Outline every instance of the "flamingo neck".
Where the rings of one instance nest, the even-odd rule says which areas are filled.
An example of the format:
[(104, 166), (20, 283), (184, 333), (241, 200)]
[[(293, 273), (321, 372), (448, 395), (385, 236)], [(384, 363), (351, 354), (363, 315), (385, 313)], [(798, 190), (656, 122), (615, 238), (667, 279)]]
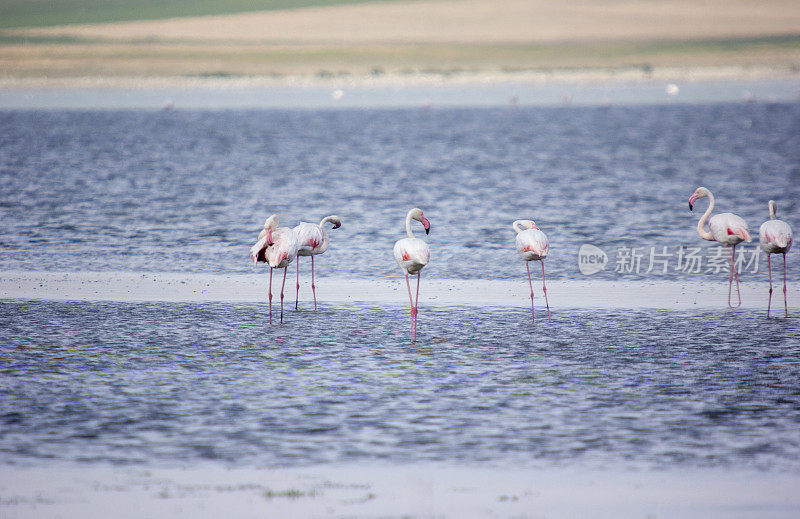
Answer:
[(513, 222), (512, 227), (517, 234), (518, 234), (524, 230), (526, 229), (522, 227), (521, 227), (525, 222), (525, 220), (517, 220)]
[(414, 238), (414, 236), (411, 225), (412, 217), (412, 211), (408, 211), (410, 212), (407, 214), (405, 223), (407, 236), (410, 238)]
[(706, 240), (711, 241), (715, 241), (712, 234), (705, 230), (705, 224), (713, 209), (715, 204), (715, 200), (713, 195), (709, 190), (708, 196), (709, 200), (709, 204), (707, 209), (698, 222), (697, 231), (700, 237)]
[(768, 205), (770, 218), (771, 220), (775, 220), (777, 218), (776, 211), (776, 205), (774, 201), (770, 201)]
[(319, 224), (320, 229), (321, 228), (324, 228), (324, 226), (326, 222), (332, 223), (331, 220), (331, 216), (327, 216), (321, 220)]

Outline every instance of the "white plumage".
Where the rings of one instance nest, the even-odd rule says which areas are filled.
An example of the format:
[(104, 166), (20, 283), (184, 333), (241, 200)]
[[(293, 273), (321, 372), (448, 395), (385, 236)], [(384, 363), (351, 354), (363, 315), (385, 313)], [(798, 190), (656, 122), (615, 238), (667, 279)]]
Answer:
[[(730, 255), (729, 295), (728, 303), (732, 308), (731, 295), (732, 280), (736, 278), (738, 302), (737, 306), (741, 306), (741, 298), (737, 273), (734, 260), (736, 245), (743, 241), (750, 242), (751, 236), (746, 222), (740, 216), (730, 213), (722, 213), (709, 218), (714, 207), (715, 201), (713, 194), (706, 187), (698, 187), (689, 199), (689, 207), (691, 211), (695, 202), (700, 198), (709, 197), (709, 206), (698, 222), (697, 227), (698, 236), (709, 241), (716, 241), (726, 246), (733, 246)], [(705, 230), (705, 224), (708, 219), (709, 232)]]
[(776, 203), (771, 199), (768, 204), (770, 219), (762, 224), (759, 231), (760, 245), (762, 249), (768, 254), (782, 253), (783, 254), (787, 253), (791, 248), (793, 241), (792, 229), (788, 223), (782, 220), (777, 219), (776, 210)]
[(281, 321), (282, 323), (285, 280), (287, 267), (297, 256), (299, 245), (296, 235), (293, 230), (287, 227), (277, 227), (279, 220), (277, 215), (271, 215), (265, 222), (264, 227), (258, 236), (256, 243), (251, 249), (250, 256), (254, 263), (265, 262), (270, 266), (270, 275), (268, 295), (269, 299), (269, 308), (270, 324), (272, 320), (272, 314), (271, 310), (272, 294), (271, 290), (272, 280), (272, 269), (277, 268), (284, 268), (284, 274), (280, 297), (281, 297)]
[(760, 227), (759, 233), (760, 245), (762, 249), (767, 255), (770, 287), (769, 292), (768, 310), (767, 315), (769, 317), (771, 305), (771, 298), (773, 290), (771, 276), (771, 254), (783, 254), (784, 285), (783, 287), (785, 307), (785, 316), (788, 317), (788, 306), (786, 284), (786, 254), (791, 248), (793, 241), (792, 231), (790, 225), (784, 221), (777, 219), (776, 212), (776, 203), (771, 199), (768, 204), (770, 219), (763, 223)]
[[(329, 223), (333, 225), (333, 229), (341, 227), (341, 219), (335, 215), (331, 215), (322, 219), (318, 225), (306, 222), (302, 222), (296, 226), (293, 230), (297, 237), (299, 246), (298, 252), (298, 256), (311, 256), (312, 270), (312, 288), (315, 311), (317, 308), (314, 277), (314, 256), (321, 254), (327, 251), (329, 244), (329, 239), (326, 224)], [(299, 294), (299, 272), (300, 266), (298, 257), (297, 262), (296, 297), (296, 309), (298, 308)]]
[(404, 238), (396, 242), (393, 251), (394, 257), (397, 263), (406, 274), (416, 274), (429, 262), (430, 256), (430, 252), (427, 243), (420, 239), (411, 237), (413, 238)]
[(528, 261), (540, 261), (542, 270), (543, 282), (543, 292), (545, 297), (548, 314), (548, 320), (551, 320), (545, 280), (544, 261), (549, 251), (549, 241), (545, 233), (540, 230), (533, 220), (515, 220), (512, 225), (513, 230), (517, 233), (516, 238), (516, 248), (517, 252), (526, 263), (526, 268), (529, 281), (531, 302), (532, 320), (535, 323), (534, 302), (534, 294)]
[[(546, 258), (549, 248), (549, 242), (546, 234), (537, 228), (527, 228), (529, 229), (518, 231), (516, 238), (516, 249), (521, 258), (526, 261), (542, 260)], [(516, 221), (515, 224), (519, 222), (533, 222), (529, 220), (527, 221)]]
[[(429, 263), (430, 255), (427, 243), (420, 239), (414, 237), (411, 225), (411, 220), (420, 221), (427, 235), (430, 228), (430, 223), (419, 208), (413, 208), (406, 214), (405, 224), (407, 237), (399, 240), (395, 243), (393, 251), (394, 257), (398, 265), (403, 271), (406, 279), (411, 306), (412, 326), (412, 343), (415, 339), (416, 333), (416, 320), (419, 291), (420, 271)], [(411, 293), (410, 283), (408, 278), (409, 274), (417, 274), (417, 292), (416, 303)]]
[(708, 226), (714, 241), (728, 245), (735, 245), (743, 241), (750, 242), (752, 239), (746, 222), (740, 217), (732, 213), (722, 213), (712, 216), (708, 221)]

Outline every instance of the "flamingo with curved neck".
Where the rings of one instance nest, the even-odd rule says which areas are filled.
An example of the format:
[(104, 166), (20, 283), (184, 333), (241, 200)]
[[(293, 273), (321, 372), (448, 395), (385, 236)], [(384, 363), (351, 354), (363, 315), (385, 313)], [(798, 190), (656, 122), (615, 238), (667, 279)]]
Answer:
[[(416, 326), (418, 307), (420, 276), (420, 271), (428, 263), (430, 256), (429, 248), (426, 242), (414, 236), (411, 225), (412, 219), (421, 223), (427, 235), (430, 229), (430, 223), (420, 208), (413, 208), (406, 214), (405, 224), (407, 237), (397, 241), (394, 246), (393, 252), (395, 260), (403, 271), (405, 275), (411, 307), (411, 341), (414, 342), (416, 337)], [(408, 275), (417, 273), (416, 303), (412, 295)]]
[(766, 253), (768, 261), (769, 282), (770, 284), (767, 317), (769, 317), (771, 304), (771, 298), (773, 292), (771, 274), (771, 254), (775, 254), (779, 253), (783, 255), (783, 288), (785, 308), (785, 317), (788, 317), (788, 309), (786, 279), (786, 253), (790, 250), (793, 241), (792, 230), (787, 222), (777, 219), (777, 211), (776, 204), (773, 200), (769, 200), (768, 205), (770, 219), (765, 222), (760, 226), (759, 235), (761, 248)]
[(512, 225), (513, 230), (517, 233), (516, 240), (516, 249), (521, 258), (525, 261), (528, 278), (529, 280), (532, 316), (532, 322), (535, 322), (534, 301), (534, 294), (529, 266), (530, 261), (540, 261), (542, 270), (543, 292), (544, 292), (548, 314), (548, 321), (551, 321), (545, 278), (544, 262), (549, 250), (549, 241), (545, 233), (540, 230), (533, 220), (515, 220)]
[(297, 262), (296, 295), (296, 310), (298, 309), (299, 293), (299, 262), (300, 256), (311, 256), (311, 284), (314, 300), (314, 309), (317, 310), (317, 303), (315, 290), (314, 271), (314, 256), (323, 253), (328, 249), (329, 243), (328, 233), (326, 229), (326, 224), (332, 224), (334, 230), (341, 226), (341, 219), (335, 215), (331, 215), (323, 218), (318, 225), (312, 223), (302, 222), (293, 229), (297, 236), (299, 243)]
[[(738, 302), (737, 307), (741, 305), (741, 298), (737, 272), (734, 259), (736, 246), (743, 241), (750, 242), (751, 236), (746, 222), (740, 216), (730, 213), (721, 213), (710, 217), (715, 201), (713, 194), (706, 187), (698, 187), (689, 199), (689, 208), (692, 212), (695, 202), (699, 199), (709, 197), (709, 206), (698, 222), (697, 231), (700, 237), (709, 241), (716, 241), (724, 245), (729, 252), (730, 260), (729, 289), (728, 301), (729, 307), (734, 307), (731, 302), (732, 280), (736, 279)], [(707, 222), (709, 231), (704, 230)]]

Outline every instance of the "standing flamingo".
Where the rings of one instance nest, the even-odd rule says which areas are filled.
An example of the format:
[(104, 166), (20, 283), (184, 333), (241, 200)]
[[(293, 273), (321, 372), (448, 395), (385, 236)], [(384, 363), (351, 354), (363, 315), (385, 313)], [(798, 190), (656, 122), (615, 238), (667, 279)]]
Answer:
[(322, 219), (318, 226), (312, 223), (302, 222), (293, 229), (297, 236), (299, 245), (297, 261), (296, 300), (296, 309), (298, 308), (299, 294), (299, 262), (300, 256), (311, 256), (311, 267), (312, 271), (311, 284), (312, 290), (314, 297), (314, 306), (316, 311), (317, 307), (315, 291), (314, 274), (314, 256), (325, 252), (328, 248), (329, 244), (329, 240), (327, 231), (324, 227), (326, 223), (333, 223), (333, 229), (338, 229), (341, 225), (341, 221), (339, 217), (335, 215), (331, 215)]
[(283, 317), (284, 288), (288, 266), (296, 257), (299, 246), (296, 235), (293, 230), (287, 227), (278, 227), (278, 215), (272, 215), (267, 219), (255, 245), (251, 249), (251, 258), (255, 264), (259, 262), (267, 262), (270, 267), (270, 275), (268, 296), (269, 300), (269, 314), (270, 324), (272, 324), (272, 274), (274, 268), (284, 268), (283, 282), (280, 295), (281, 301), (281, 324)]
[[(715, 200), (713, 195), (706, 187), (700, 187), (689, 197), (689, 207), (692, 212), (695, 201), (706, 196), (710, 199), (709, 206), (698, 222), (697, 231), (700, 237), (709, 241), (715, 241), (724, 244), (730, 255), (731, 262), (729, 280), (729, 294), (728, 299), (729, 307), (733, 307), (731, 301), (732, 279), (736, 277), (738, 302), (737, 307), (741, 305), (741, 298), (738, 280), (738, 273), (736, 272), (734, 258), (736, 245), (743, 241), (750, 242), (751, 236), (746, 222), (740, 217), (731, 213), (721, 213), (708, 218), (714, 207)], [(704, 231), (707, 218), (710, 232)], [(732, 250), (727, 248), (732, 245)]]
[(535, 322), (534, 311), (534, 295), (529, 265), (530, 261), (541, 261), (543, 281), (543, 290), (545, 297), (548, 314), (548, 321), (551, 322), (549, 306), (545, 281), (544, 260), (548, 254), (549, 246), (549, 242), (546, 234), (539, 229), (533, 220), (518, 220), (513, 222), (512, 227), (517, 234), (516, 239), (516, 249), (521, 258), (526, 262), (526, 266), (531, 292), (532, 321)]
[(784, 221), (777, 219), (776, 214), (776, 203), (771, 199), (768, 204), (770, 219), (765, 222), (761, 225), (759, 235), (761, 247), (767, 255), (768, 261), (769, 281), (770, 283), (768, 309), (767, 316), (769, 317), (773, 287), (772, 289), (770, 254), (781, 253), (783, 256), (783, 267), (784, 281), (783, 288), (785, 308), (785, 316), (788, 317), (787, 289), (786, 288), (786, 266), (785, 261), (786, 253), (790, 250), (793, 240), (791, 227)]
[[(420, 276), (421, 269), (428, 263), (430, 256), (429, 248), (426, 242), (414, 237), (411, 226), (411, 219), (421, 222), (427, 235), (430, 229), (430, 223), (420, 208), (415, 208), (408, 211), (405, 221), (407, 237), (399, 240), (395, 243), (393, 252), (395, 260), (405, 274), (411, 306), (411, 341), (415, 342), (416, 332), (416, 323)], [(417, 274), (416, 303), (412, 296), (408, 274)]]

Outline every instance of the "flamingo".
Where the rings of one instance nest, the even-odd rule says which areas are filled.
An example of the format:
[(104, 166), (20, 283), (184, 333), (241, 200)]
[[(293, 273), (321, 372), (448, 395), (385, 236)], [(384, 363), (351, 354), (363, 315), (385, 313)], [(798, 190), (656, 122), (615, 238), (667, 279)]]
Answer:
[(535, 322), (534, 311), (534, 295), (529, 265), (530, 261), (541, 261), (543, 281), (543, 291), (545, 296), (548, 315), (548, 321), (551, 322), (549, 306), (545, 281), (544, 260), (548, 254), (549, 246), (549, 242), (546, 234), (539, 229), (533, 220), (517, 220), (513, 222), (512, 227), (517, 234), (516, 239), (516, 249), (521, 258), (526, 262), (526, 266), (531, 292), (532, 322)]
[(269, 314), (270, 324), (272, 324), (272, 276), (274, 268), (284, 268), (283, 282), (280, 295), (281, 301), (281, 317), (280, 321), (282, 324), (283, 314), (284, 288), (288, 266), (296, 257), (299, 246), (297, 237), (293, 230), (287, 227), (278, 227), (278, 216), (273, 214), (265, 222), (263, 230), (259, 234), (256, 244), (252, 247), (250, 256), (254, 264), (258, 262), (267, 262), (270, 267), (270, 275), (268, 296), (269, 300)]
[(785, 308), (785, 316), (788, 317), (787, 289), (786, 288), (786, 266), (785, 261), (786, 253), (790, 250), (793, 240), (791, 227), (784, 221), (777, 219), (776, 214), (776, 203), (771, 199), (768, 204), (770, 219), (763, 223), (760, 227), (759, 235), (761, 248), (767, 254), (770, 286), (768, 308), (767, 316), (769, 317), (773, 288), (772, 288), (770, 254), (782, 253), (783, 257), (783, 265), (784, 281), (783, 288)]
[(338, 229), (341, 225), (341, 219), (335, 215), (331, 215), (322, 219), (318, 226), (312, 223), (302, 222), (296, 226), (293, 230), (297, 235), (299, 246), (297, 261), (296, 300), (296, 311), (298, 307), (299, 293), (299, 256), (311, 256), (311, 266), (312, 272), (311, 285), (314, 298), (315, 311), (317, 307), (315, 291), (314, 276), (314, 256), (323, 253), (328, 249), (329, 243), (328, 233), (324, 227), (326, 223), (333, 223), (333, 229)]
[[(407, 237), (399, 240), (395, 243), (393, 251), (396, 262), (404, 272), (407, 284), (411, 307), (411, 341), (415, 342), (416, 332), (417, 305), (419, 293), (420, 271), (428, 263), (430, 256), (429, 248), (426, 242), (414, 237), (411, 226), (411, 220), (419, 221), (428, 235), (430, 228), (430, 223), (420, 208), (414, 208), (407, 213), (405, 222)], [(412, 296), (408, 275), (417, 273), (416, 303)]]
[[(706, 196), (710, 199), (708, 208), (698, 221), (697, 230), (700, 237), (709, 241), (716, 241), (724, 245), (729, 252), (731, 261), (729, 280), (729, 288), (728, 305), (733, 308), (731, 301), (732, 279), (736, 277), (738, 302), (737, 307), (741, 305), (741, 298), (738, 280), (738, 274), (735, 268), (734, 258), (736, 245), (743, 241), (750, 242), (751, 236), (746, 222), (740, 216), (730, 213), (721, 213), (708, 218), (714, 207), (715, 200), (713, 195), (706, 187), (700, 187), (689, 197), (689, 207), (692, 212), (695, 201)], [(710, 232), (704, 231), (707, 218)], [(732, 250), (727, 248), (732, 245)]]

